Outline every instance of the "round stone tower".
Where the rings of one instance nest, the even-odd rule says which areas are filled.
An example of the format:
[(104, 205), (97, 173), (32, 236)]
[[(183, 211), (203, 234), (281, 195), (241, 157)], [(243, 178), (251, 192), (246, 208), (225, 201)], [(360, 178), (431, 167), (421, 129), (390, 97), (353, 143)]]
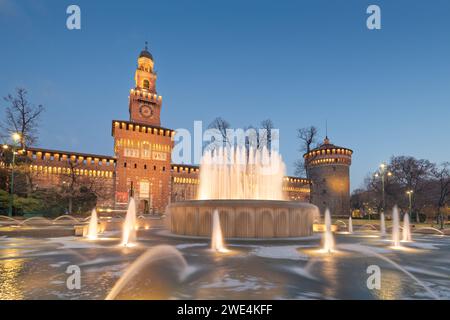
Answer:
[(308, 178), (311, 180), (311, 190), (310, 194), (312, 203), (319, 207), (322, 215), (328, 207), (332, 216), (348, 217), (350, 214), (350, 181), (349, 172), (353, 151), (347, 148), (341, 147), (331, 144), (327, 136), (322, 145), (303, 155), (305, 161)]

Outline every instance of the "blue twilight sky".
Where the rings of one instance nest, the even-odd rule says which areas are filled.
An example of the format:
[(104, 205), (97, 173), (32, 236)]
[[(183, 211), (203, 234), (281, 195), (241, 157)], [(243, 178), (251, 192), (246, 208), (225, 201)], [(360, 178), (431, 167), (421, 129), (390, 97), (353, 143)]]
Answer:
[[(192, 129), (194, 120), (203, 120), (207, 125), (215, 116), (222, 116), (235, 127), (257, 124), (263, 119), (270, 117), (281, 131), (281, 151), (292, 175), (294, 160), (299, 156), (296, 128), (312, 125), (320, 127), (323, 139), (327, 119), (331, 141), (355, 150), (351, 172), (353, 189), (359, 187), (368, 173), (393, 155), (410, 155), (438, 162), (450, 160), (449, 126), (450, 118), (450, 1), (379, 0), (241, 1), (230, 0), (152, 1), (66, 1), (0, 0), (0, 96), (4, 96), (20, 86), (27, 87), (31, 101), (45, 105), (46, 112), (42, 119), (39, 146), (50, 148), (112, 155), (111, 119), (128, 119), (127, 95), (133, 83), (136, 58), (148, 39), (158, 73), (157, 90), (163, 97), (162, 126)], [(371, 4), (378, 4), (382, 11), (382, 30), (372, 32), (366, 28), (366, 8)], [(79, 32), (66, 30), (66, 7), (75, 3), (81, 7), (82, 28)]]

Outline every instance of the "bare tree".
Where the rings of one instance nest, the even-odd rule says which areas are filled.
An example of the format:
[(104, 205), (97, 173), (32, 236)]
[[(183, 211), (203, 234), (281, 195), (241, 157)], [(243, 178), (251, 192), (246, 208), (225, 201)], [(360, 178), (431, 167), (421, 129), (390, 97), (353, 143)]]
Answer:
[(65, 173), (62, 173), (63, 176), (61, 190), (61, 195), (68, 198), (68, 213), (71, 214), (73, 213), (73, 200), (79, 195), (80, 189), (82, 185), (82, 176), (77, 174), (77, 170), (82, 164), (75, 159), (73, 161), (69, 158), (67, 161), (68, 167)]
[(300, 141), (300, 148), (299, 150), (301, 154), (299, 159), (294, 163), (295, 169), (295, 175), (306, 175), (307, 178), (309, 178), (308, 170), (303, 158), (303, 154), (310, 152), (312, 148), (317, 142), (318, 129), (314, 125), (309, 127), (301, 128), (297, 130), (297, 136)]
[(214, 143), (224, 145), (227, 143), (231, 143), (228, 141), (227, 130), (231, 127), (230, 125), (227, 121), (220, 117), (216, 117), (209, 125), (208, 128), (211, 129), (216, 129), (221, 136), (222, 140), (223, 141), (218, 141)]
[(27, 99), (27, 91), (23, 88), (17, 88), (15, 97), (10, 94), (3, 99), (10, 104), (5, 109), (6, 116), (4, 121), (1, 125), (4, 136), (9, 136), (14, 133), (19, 133), (21, 136), (20, 143), (22, 149), (27, 145), (33, 145), (37, 140), (37, 131), (39, 119), (45, 108), (41, 105), (36, 106), (29, 103)]
[(446, 162), (438, 167), (434, 167), (431, 171), (433, 180), (437, 181), (438, 191), (436, 199), (436, 204), (438, 208), (438, 220), (440, 224), (440, 228), (443, 229), (444, 227), (444, 215), (441, 209), (445, 206), (450, 195), (450, 162)]
[[(392, 157), (391, 162), (389, 166), (397, 183), (403, 187), (403, 191), (412, 190), (412, 208), (418, 209), (419, 205), (418, 201), (424, 198), (423, 192), (426, 187), (427, 182), (431, 176), (431, 171), (435, 165), (429, 161), (424, 159), (418, 159), (408, 156), (400, 156), (396, 157)], [(417, 212), (416, 221), (419, 222), (419, 215)]]
[(260, 145), (265, 145), (267, 149), (271, 152), (273, 138), (277, 138), (272, 136), (274, 127), (273, 121), (269, 119), (266, 119), (262, 121), (261, 120), (260, 127), (262, 130), (262, 135), (258, 133), (259, 137), (259, 141)]

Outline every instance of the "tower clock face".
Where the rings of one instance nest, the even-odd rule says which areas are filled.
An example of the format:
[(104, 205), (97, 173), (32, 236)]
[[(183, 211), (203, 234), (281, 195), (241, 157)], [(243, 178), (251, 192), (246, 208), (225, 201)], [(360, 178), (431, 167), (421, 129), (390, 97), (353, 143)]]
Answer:
[(144, 104), (140, 106), (139, 111), (141, 115), (145, 118), (147, 118), (152, 117), (154, 112), (153, 107), (149, 105)]

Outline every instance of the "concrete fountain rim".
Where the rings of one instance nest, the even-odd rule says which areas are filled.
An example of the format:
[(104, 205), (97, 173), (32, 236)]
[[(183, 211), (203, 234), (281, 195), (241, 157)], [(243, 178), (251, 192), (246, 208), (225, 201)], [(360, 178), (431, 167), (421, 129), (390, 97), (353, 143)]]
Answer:
[(318, 207), (314, 205), (306, 202), (293, 201), (287, 200), (274, 200), (240, 199), (208, 199), (206, 200), (190, 200), (178, 201), (170, 204), (168, 208), (175, 207), (218, 207), (216, 208), (225, 207), (235, 207), (239, 206), (250, 207), (271, 207), (278, 208), (282, 207), (287, 208), (299, 208), (312, 209)]

